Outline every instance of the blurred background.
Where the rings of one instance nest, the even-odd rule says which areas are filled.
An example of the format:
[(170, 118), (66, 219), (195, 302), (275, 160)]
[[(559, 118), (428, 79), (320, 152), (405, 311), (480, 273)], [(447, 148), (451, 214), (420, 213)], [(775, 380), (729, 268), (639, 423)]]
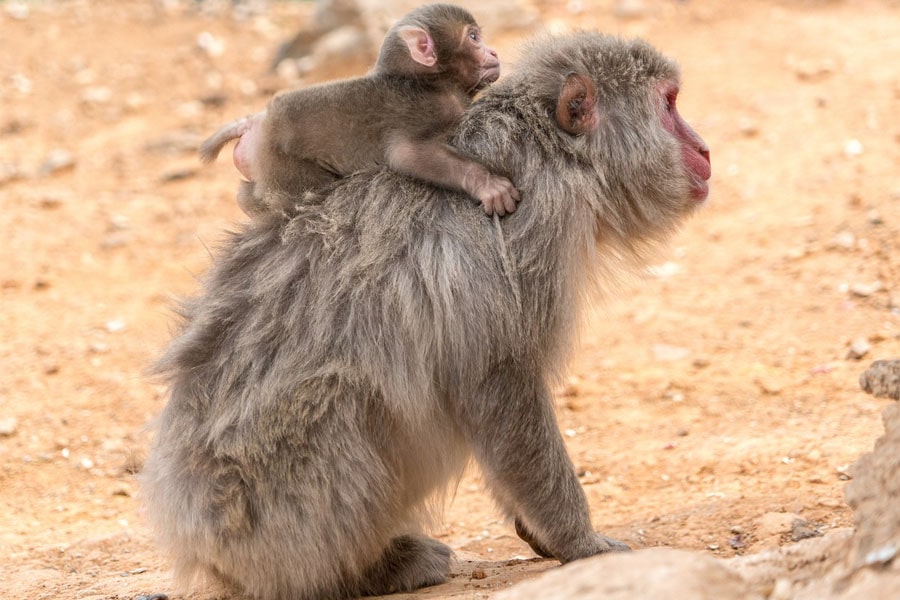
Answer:
[[(517, 67), (517, 48), (532, 35), (585, 29), (645, 38), (682, 65), (681, 113), (712, 147), (711, 197), (651, 270), (595, 312), (585, 327), (566, 382), (557, 392), (560, 423), (589, 499), (596, 528), (636, 547), (664, 545), (725, 557), (753, 553), (850, 525), (853, 517), (842, 496), (849, 465), (883, 433), (879, 414), (887, 402), (860, 393), (856, 378), (871, 359), (900, 357), (900, 4), (894, 0), (513, 0), (466, 2), (508, 71)], [(0, 577), (10, 598), (107, 598), (171, 590), (166, 559), (157, 552), (140, 514), (137, 473), (151, 438), (149, 424), (165, 403), (165, 390), (145, 374), (176, 328), (173, 299), (194, 293), (225, 231), (246, 218), (234, 202), (239, 177), (226, 151), (213, 166), (202, 167), (196, 153), (199, 143), (226, 121), (263, 109), (274, 92), (368, 71), (389, 24), (417, 3), (404, 0), (257, 1), (120, 0), (0, 1), (0, 555)], [(462, 481), (434, 534), (459, 552), (462, 574), (429, 597), (481, 597), (553, 564), (538, 561), (498, 516), (474, 467)]]

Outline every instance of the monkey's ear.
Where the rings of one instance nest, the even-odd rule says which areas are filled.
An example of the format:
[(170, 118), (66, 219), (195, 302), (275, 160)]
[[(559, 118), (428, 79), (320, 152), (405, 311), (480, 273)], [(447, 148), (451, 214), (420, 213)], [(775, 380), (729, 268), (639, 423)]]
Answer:
[(409, 50), (411, 58), (416, 62), (430, 68), (435, 65), (437, 61), (433, 39), (427, 31), (421, 28), (409, 26), (403, 27), (398, 32), (400, 37), (406, 44)]
[(562, 87), (558, 98), (556, 110), (556, 121), (563, 130), (572, 135), (581, 135), (596, 129), (599, 123), (596, 88), (589, 78), (575, 72), (568, 74)]

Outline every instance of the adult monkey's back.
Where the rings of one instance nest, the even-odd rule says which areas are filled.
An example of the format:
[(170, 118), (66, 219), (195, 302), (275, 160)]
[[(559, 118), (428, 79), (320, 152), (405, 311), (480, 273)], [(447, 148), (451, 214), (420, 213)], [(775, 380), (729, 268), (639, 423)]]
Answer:
[(521, 70), (494, 87), (467, 113), (455, 145), (513, 181), (524, 195), (518, 212), (503, 221), (491, 221), (463, 195), (434, 188), (385, 170), (351, 179), (294, 218), (270, 216), (235, 234), (218, 254), (201, 295), (184, 305), (185, 326), (159, 365), (172, 389), (143, 478), (147, 510), (183, 581), (197, 572), (209, 573), (259, 598), (328, 598), (407, 590), (445, 580), (450, 549), (418, 533), (428, 498), (458, 476), (471, 452), (482, 467), (491, 491), (533, 549), (564, 562), (626, 546), (593, 532), (586, 502), (556, 425), (549, 389), (569, 348), (580, 305), (593, 282), (608, 287), (618, 269), (639, 266), (652, 245), (662, 240), (707, 196), (708, 148), (676, 112), (677, 67), (643, 42), (585, 34), (537, 43), (520, 62)]

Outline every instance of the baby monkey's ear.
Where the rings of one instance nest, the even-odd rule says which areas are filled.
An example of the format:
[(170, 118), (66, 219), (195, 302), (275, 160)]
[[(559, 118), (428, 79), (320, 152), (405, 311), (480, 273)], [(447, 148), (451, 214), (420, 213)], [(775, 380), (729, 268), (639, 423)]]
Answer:
[(424, 28), (410, 26), (400, 28), (398, 35), (406, 44), (409, 50), (411, 58), (416, 62), (427, 67), (433, 67), (437, 62), (437, 57), (435, 51), (434, 42), (430, 34)]

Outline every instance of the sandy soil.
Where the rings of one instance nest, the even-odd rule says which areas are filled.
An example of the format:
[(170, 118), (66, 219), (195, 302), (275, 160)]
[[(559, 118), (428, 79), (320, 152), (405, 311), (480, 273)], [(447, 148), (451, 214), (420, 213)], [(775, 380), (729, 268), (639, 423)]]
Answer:
[[(610, 1), (540, 2), (548, 28), (580, 27), (645, 37), (682, 64), (685, 79), (679, 108), (711, 146), (714, 173), (710, 203), (679, 235), (657, 269), (597, 312), (583, 333), (567, 385), (558, 391), (560, 421), (589, 498), (596, 528), (638, 547), (666, 546), (728, 557), (791, 543), (792, 534), (771, 525), (778, 513), (795, 513), (807, 523), (793, 538), (852, 525), (843, 497), (846, 468), (882, 434), (880, 414), (887, 402), (861, 393), (856, 378), (871, 358), (900, 357), (900, 3), (894, 0), (648, 2), (638, 18), (616, 18)], [(81, 1), (0, 3), (0, 361), (0, 580), (7, 596), (27, 600), (50, 598), (125, 598), (172, 590), (166, 558), (156, 551), (141, 515), (135, 477), (149, 443), (148, 423), (165, 403), (164, 392), (144, 372), (171, 335), (171, 297), (193, 292), (224, 229), (243, 217), (234, 203), (237, 176), (228, 159), (202, 169), (196, 158), (197, 142), (223, 122), (263, 107), (272, 91), (289, 84), (265, 72), (275, 46), (310, 15), (307, 3), (274, 3), (267, 13), (244, 18), (227, 8), (197, 12), (190, 3)], [(495, 511), (474, 468), (464, 477), (436, 535), (459, 553), (451, 582), (414, 596), (480, 598), (557, 564), (534, 557)], [(519, 36), (493, 35), (506, 64), (514, 63)], [(218, 596), (207, 587), (189, 598)]]

